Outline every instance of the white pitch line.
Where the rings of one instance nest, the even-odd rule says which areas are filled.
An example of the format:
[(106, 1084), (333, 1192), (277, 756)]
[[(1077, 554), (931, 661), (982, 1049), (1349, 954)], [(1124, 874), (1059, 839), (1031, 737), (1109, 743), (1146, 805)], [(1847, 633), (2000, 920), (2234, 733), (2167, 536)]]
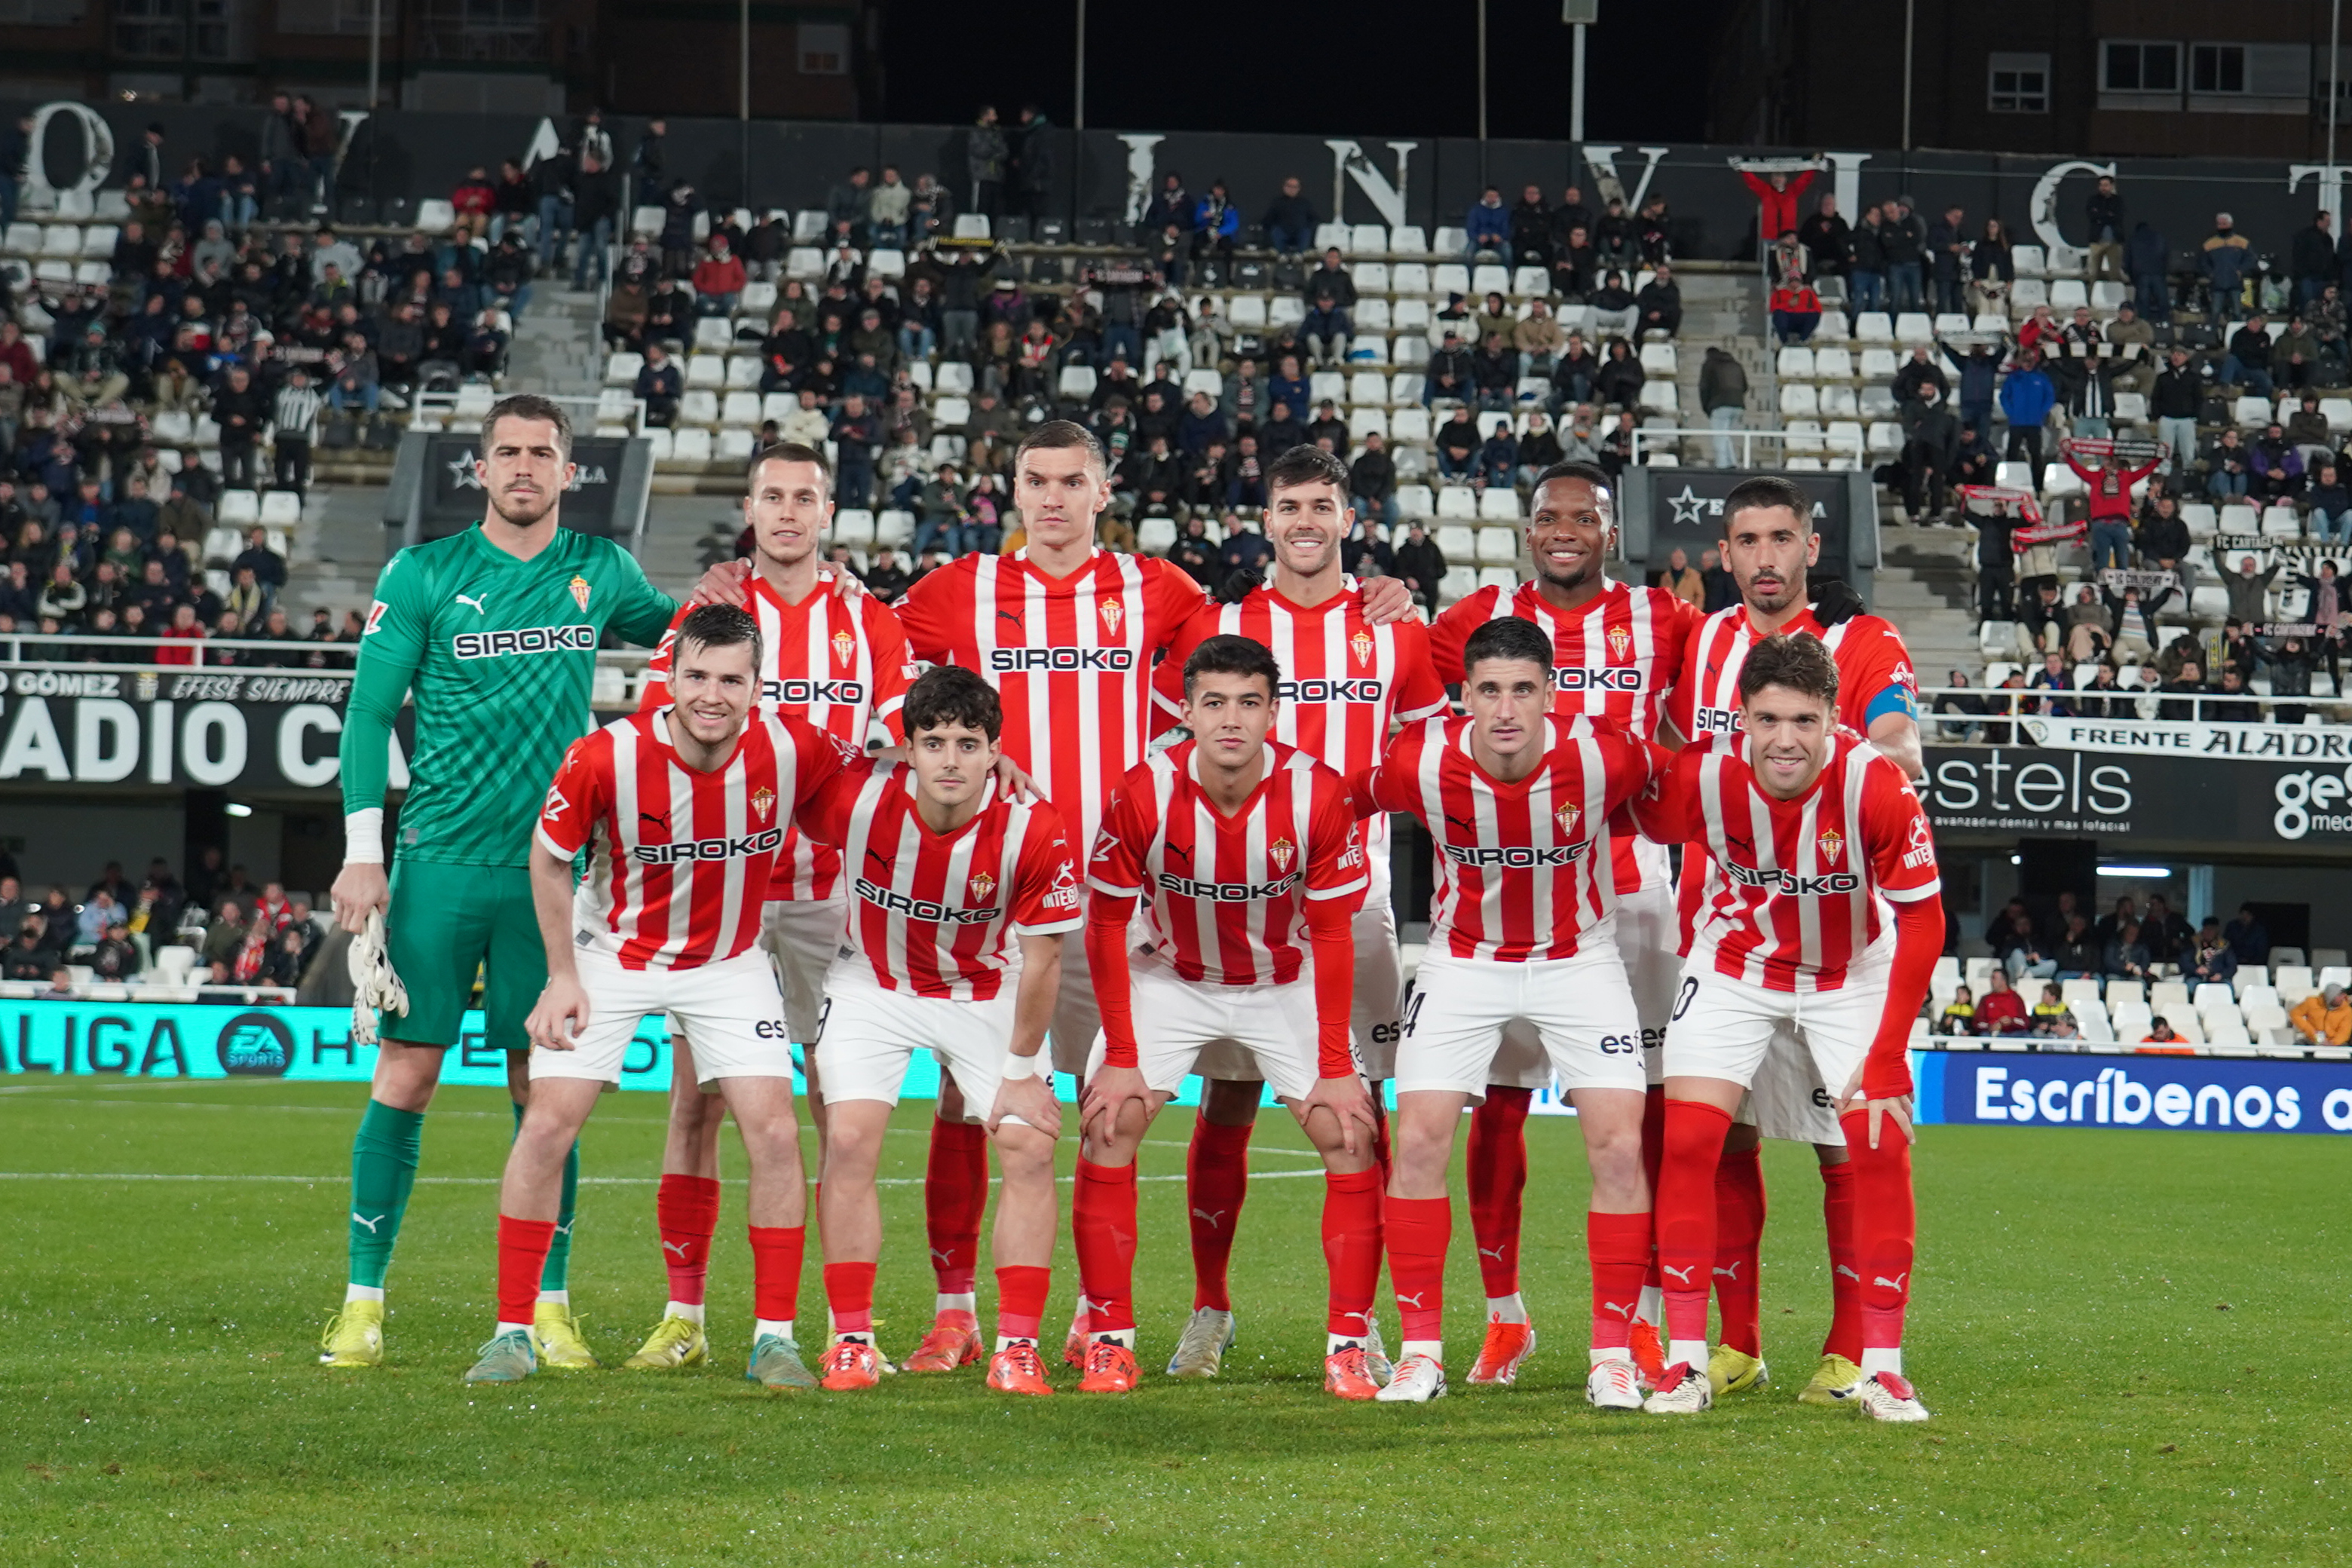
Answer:
[[(0, 1181), (257, 1183), (343, 1186), (350, 1181), (347, 1173), (321, 1176), (262, 1173), (201, 1173), (0, 1172)], [(501, 1177), (418, 1176), (415, 1184), (483, 1186), (499, 1185)], [(658, 1185), (659, 1177), (582, 1177), (579, 1185)], [(1253, 1173), (1254, 1180), (1307, 1178), (1323, 1173), (1319, 1170)], [(925, 1178), (877, 1178), (876, 1185), (901, 1186), (923, 1184)], [(1183, 1174), (1138, 1175), (1138, 1182), (1176, 1182), (1187, 1179)], [(1066, 1184), (1074, 1178), (1063, 1175), (1056, 1179)]]

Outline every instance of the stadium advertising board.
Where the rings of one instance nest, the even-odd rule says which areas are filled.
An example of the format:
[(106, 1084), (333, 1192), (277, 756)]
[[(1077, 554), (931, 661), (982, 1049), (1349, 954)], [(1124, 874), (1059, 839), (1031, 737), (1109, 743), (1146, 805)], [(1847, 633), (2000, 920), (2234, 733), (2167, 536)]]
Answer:
[[(114, 1075), (180, 1079), (278, 1078), (292, 1081), (367, 1083), (373, 1079), (376, 1048), (352, 1040), (349, 1007), (33, 1000), (0, 1000), (0, 1077)], [(440, 1082), (500, 1088), (507, 1083), (504, 1053), (487, 1044), (482, 1013), (464, 1014), (459, 1047), (447, 1057)], [(621, 1089), (664, 1091), (670, 1084), (669, 1037), (665, 1019), (656, 1015), (642, 1021), (624, 1060)], [(927, 1051), (911, 1059), (902, 1094), (908, 1100), (936, 1100), (940, 1068)], [(1076, 1103), (1073, 1082), (1066, 1075), (1055, 1075), (1055, 1088), (1066, 1103)], [(1198, 1103), (1198, 1079), (1191, 1079), (1176, 1100), (1181, 1104)]]
[[(2123, 755), (2084, 751), (1931, 748), (1927, 753), (1927, 778), (1919, 792), (1939, 839), (2009, 842), (2024, 834), (2191, 844), (2210, 849), (2352, 848), (2352, 762), (2322, 756), (2234, 760), (2192, 755)], [(2279, 729), (2288, 738), (2321, 732)], [(2180, 725), (2187, 730), (2230, 727)]]
[[(85, 665), (13, 665), (0, 668), (0, 784), (90, 784), (300, 789), (332, 787), (339, 776), (338, 743), (352, 678), (349, 672), (223, 668), (167, 671), (115, 670)], [(394, 784), (405, 787), (405, 763), (396, 745)]]
[(2352, 1063), (2152, 1055), (2029, 1054), (1930, 1051), (1913, 1053), (1920, 1122), (1979, 1125), (2095, 1127), (2215, 1131), (2352, 1134)]
[(2342, 765), (2352, 763), (2352, 725), (2322, 726), (2032, 716), (2020, 721), (2023, 732), (2036, 745), (2051, 749), (2241, 760), (2273, 760)]

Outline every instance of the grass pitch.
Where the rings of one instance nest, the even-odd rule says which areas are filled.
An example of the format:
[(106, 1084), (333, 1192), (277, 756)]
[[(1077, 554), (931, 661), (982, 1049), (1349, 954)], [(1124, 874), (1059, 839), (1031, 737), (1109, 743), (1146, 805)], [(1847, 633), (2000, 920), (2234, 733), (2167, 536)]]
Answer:
[[(492, 1320), (495, 1186), (511, 1122), (496, 1091), (445, 1089), (427, 1124), (424, 1170), (392, 1279), (391, 1367), (338, 1374), (315, 1364), (315, 1338), (341, 1290), (348, 1143), (364, 1091), (354, 1086), (11, 1079), (0, 1094), (0, 1563), (494, 1563), (532, 1568), (677, 1563), (2345, 1563), (2351, 1555), (2352, 1430), (2327, 1385), (2345, 1350), (2344, 1152), (2322, 1137), (1932, 1128), (1917, 1153), (1922, 1237), (1908, 1363), (1937, 1418), (1925, 1427), (1879, 1427), (1794, 1403), (1824, 1329), (1828, 1297), (1810, 1152), (1769, 1147), (1765, 1348), (1780, 1382), (1692, 1421), (1594, 1413), (1582, 1404), (1584, 1165), (1571, 1121), (1532, 1121), (1526, 1287), (1543, 1344), (1513, 1392), (1463, 1391), (1429, 1407), (1345, 1406), (1320, 1393), (1319, 1180), (1287, 1117), (1264, 1118), (1234, 1276), (1243, 1336), (1219, 1385), (1178, 1385), (1154, 1375), (1191, 1301), (1180, 1180), (1145, 1181), (1139, 1283), (1146, 1386), (1126, 1399), (987, 1397), (974, 1368), (947, 1378), (898, 1377), (868, 1395), (773, 1398), (740, 1380), (750, 1320), (741, 1186), (730, 1184), (711, 1285), (713, 1366), (680, 1375), (600, 1373), (470, 1392), (458, 1380)], [(652, 1222), (661, 1102), (632, 1094), (606, 1100), (589, 1131), (572, 1293), (599, 1355), (616, 1364), (652, 1323), (666, 1295)], [(927, 1105), (906, 1107), (885, 1173), (886, 1252), (877, 1298), (885, 1350), (903, 1353), (929, 1318), (919, 1194)], [(1474, 1354), (1478, 1282), (1458, 1200), (1448, 1355), (1458, 1376)], [(1190, 1111), (1171, 1110), (1143, 1154), (1146, 1178), (1180, 1176)], [(1076, 1281), (1064, 1246), (1047, 1328), (1064, 1324)], [(823, 1322), (814, 1245), (802, 1321)]]

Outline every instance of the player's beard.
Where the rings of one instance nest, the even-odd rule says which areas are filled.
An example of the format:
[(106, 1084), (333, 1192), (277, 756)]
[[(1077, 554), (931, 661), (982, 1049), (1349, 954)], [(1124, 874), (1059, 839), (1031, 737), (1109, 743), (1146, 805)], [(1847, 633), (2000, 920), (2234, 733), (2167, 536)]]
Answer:
[(553, 518), (561, 500), (561, 491), (541, 491), (527, 496), (504, 495), (491, 497), (489, 510), (503, 522), (520, 531), (533, 528)]
[(1803, 600), (1805, 590), (1805, 574), (1801, 571), (1792, 578), (1780, 579), (1775, 595), (1769, 601), (1757, 587), (1755, 578), (1739, 584), (1743, 603), (1749, 608), (1765, 615), (1777, 615), (1788, 610)]
[(1542, 552), (1530, 551), (1530, 558), (1535, 574), (1540, 583), (1564, 594), (1575, 594), (1593, 585), (1603, 573), (1604, 563), (1598, 554), (1589, 555), (1581, 566), (1571, 571), (1564, 572), (1554, 569)]

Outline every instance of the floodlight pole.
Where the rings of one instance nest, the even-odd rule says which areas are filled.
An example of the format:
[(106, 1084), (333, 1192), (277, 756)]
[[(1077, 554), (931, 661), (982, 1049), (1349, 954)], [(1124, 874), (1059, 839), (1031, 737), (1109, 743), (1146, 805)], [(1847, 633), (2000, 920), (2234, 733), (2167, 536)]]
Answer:
[(2328, 103), (2326, 125), (2326, 163), (2332, 172), (2336, 162), (2336, 142), (2339, 85), (2341, 0), (2331, 0), (2330, 53), (2328, 74)]
[(1076, 0), (1076, 45), (1074, 130), (1084, 131), (1086, 124), (1086, 33), (1087, 13), (1086, 0)]
[(1916, 13), (1916, 0), (1905, 0), (1905, 47), (1904, 52), (1902, 148), (1906, 153), (1912, 149), (1914, 58), (1914, 45)]
[(372, 115), (379, 107), (382, 14), (382, 0), (371, 0), (371, 17), (369, 54), (367, 106)]
[(1480, 155), (1480, 179), (1482, 187), (1487, 178), (1488, 97), (1487, 65), (1487, 0), (1478, 0), (1476, 10), (1477, 83), (1477, 135)]
[(1573, 26), (1573, 66), (1570, 133), (1571, 141), (1580, 144), (1585, 135), (1586, 66), (1587, 26), (1580, 21)]

